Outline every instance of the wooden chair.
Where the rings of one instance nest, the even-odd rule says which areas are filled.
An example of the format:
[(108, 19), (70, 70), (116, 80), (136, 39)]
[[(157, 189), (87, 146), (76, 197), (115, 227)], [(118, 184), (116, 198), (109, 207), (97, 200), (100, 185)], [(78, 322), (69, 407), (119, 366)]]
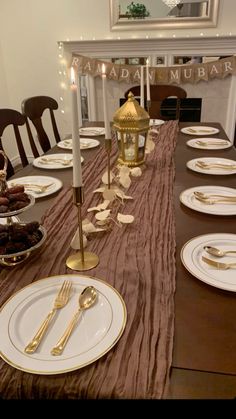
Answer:
[[(161, 111), (161, 106), (164, 100), (170, 97), (177, 97), (176, 105), (175, 114), (175, 119), (179, 120), (180, 114), (180, 99), (186, 98), (187, 94), (185, 90), (179, 86), (171, 85), (163, 85), (150, 85), (151, 107), (149, 111), (150, 118), (155, 119), (171, 119), (164, 116)], [(125, 92), (125, 98), (128, 99), (128, 94), (131, 90), (135, 97), (140, 97), (140, 85), (134, 86), (129, 89)], [(146, 86), (144, 86), (144, 99), (146, 104)]]
[[(24, 148), (19, 130), (19, 126), (23, 126), (26, 122), (26, 117), (17, 111), (12, 109), (0, 109), (0, 149), (4, 150), (2, 143), (2, 136), (5, 128), (11, 125), (13, 126), (16, 141), (22, 165), (24, 167), (29, 164)], [(14, 174), (14, 169), (9, 159), (8, 158), (7, 177), (8, 178)], [(3, 157), (1, 154), (0, 159), (0, 167), (2, 170), (4, 163)]]
[(51, 147), (50, 141), (48, 136), (43, 125), (43, 119), (42, 117), (45, 110), (49, 110), (54, 136), (57, 143), (61, 140), (57, 127), (55, 118), (54, 114), (54, 110), (58, 110), (58, 104), (56, 100), (50, 97), (46, 96), (37, 96), (29, 98), (22, 101), (22, 113), (27, 117), (26, 121), (26, 125), (29, 138), (34, 157), (38, 157), (39, 155), (38, 151), (35, 145), (29, 122), (30, 119), (36, 130), (38, 139), (41, 147), (44, 152), (48, 151)]

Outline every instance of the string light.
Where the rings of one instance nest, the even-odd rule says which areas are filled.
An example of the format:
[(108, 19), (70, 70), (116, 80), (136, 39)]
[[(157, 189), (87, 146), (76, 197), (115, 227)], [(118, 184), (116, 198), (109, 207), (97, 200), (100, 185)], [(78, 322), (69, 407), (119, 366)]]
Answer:
[(67, 85), (65, 81), (65, 78), (67, 74), (65, 67), (66, 65), (66, 61), (64, 57), (64, 46), (63, 42), (59, 42), (58, 45), (59, 55), (58, 53), (59, 61), (59, 67), (60, 65), (58, 72), (60, 78), (59, 82), (61, 90), (60, 97), (60, 106), (59, 106), (61, 114), (65, 115), (64, 102), (64, 95), (67, 88)]

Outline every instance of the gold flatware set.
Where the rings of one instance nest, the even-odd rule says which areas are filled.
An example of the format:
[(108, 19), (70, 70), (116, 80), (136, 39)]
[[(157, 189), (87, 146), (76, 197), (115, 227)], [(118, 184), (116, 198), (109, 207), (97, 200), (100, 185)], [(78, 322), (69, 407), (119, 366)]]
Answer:
[[(65, 280), (62, 285), (54, 301), (53, 307), (41, 325), (33, 338), (27, 345), (24, 350), (28, 354), (33, 354), (36, 350), (41, 342), (47, 331), (55, 315), (57, 310), (62, 309), (67, 304), (69, 300), (71, 295), (72, 285), (71, 281)], [(82, 292), (79, 297), (79, 307), (65, 331), (60, 339), (51, 352), (52, 355), (61, 355), (72, 332), (78, 321), (80, 315), (82, 311), (87, 309), (91, 307), (95, 302), (97, 297), (97, 293), (96, 289), (92, 286), (87, 286)]]
[(83, 132), (95, 134), (100, 135), (102, 135), (100, 134), (104, 131), (100, 130), (102, 131), (95, 129), (90, 129), (84, 128), (80, 128), (80, 132), (83, 133)]
[(55, 356), (61, 355), (70, 336), (77, 322), (82, 311), (87, 309), (91, 307), (95, 302), (97, 297), (97, 293), (95, 288), (91, 286), (87, 286), (82, 292), (79, 297), (79, 307), (65, 331), (61, 338), (60, 338), (58, 342), (53, 348), (50, 353)]
[[(83, 149), (89, 148), (90, 145), (94, 143), (92, 141), (88, 141), (84, 142), (85, 141), (80, 140), (80, 148)], [(67, 149), (68, 148), (72, 148), (72, 140), (64, 140), (63, 142)]]
[(213, 130), (203, 129), (199, 129), (187, 128), (188, 130), (189, 131), (193, 133), (212, 133), (215, 131)]
[(196, 144), (203, 146), (216, 145), (222, 146), (220, 145), (228, 145), (229, 143), (229, 142), (225, 140), (213, 141), (208, 140), (210, 141), (208, 141), (198, 140), (197, 139)]
[(89, 147), (92, 143), (93, 142), (89, 142), (83, 143), (81, 140), (80, 143), (80, 148), (85, 148), (83, 149), (89, 148)]
[(206, 204), (212, 205), (213, 204), (217, 203), (236, 204), (236, 196), (215, 194), (206, 194), (199, 191), (194, 191), (194, 195), (196, 199)]
[(11, 183), (11, 186), (24, 186), (28, 191), (32, 191), (37, 194), (40, 194), (46, 192), (48, 188), (49, 188), (54, 185), (54, 183), (46, 184), (43, 185), (43, 184), (24, 183)]
[(199, 167), (203, 169), (208, 169), (215, 168), (232, 170), (236, 169), (236, 164), (231, 164), (216, 162), (213, 163), (209, 162), (210, 163), (199, 160), (194, 164)]
[(64, 159), (56, 158), (57, 157), (53, 158), (41, 157), (40, 160), (41, 163), (46, 164), (56, 163), (61, 164), (66, 166), (71, 164), (72, 160), (72, 158), (68, 159)]
[[(229, 255), (234, 256), (236, 256), (236, 250), (223, 250), (215, 247), (209, 246), (204, 246), (203, 249), (209, 254), (219, 258)], [(215, 260), (210, 259), (204, 256), (202, 256), (202, 260), (209, 265), (214, 267), (220, 270), (226, 270), (232, 268), (236, 268), (236, 263), (232, 263), (219, 262)]]

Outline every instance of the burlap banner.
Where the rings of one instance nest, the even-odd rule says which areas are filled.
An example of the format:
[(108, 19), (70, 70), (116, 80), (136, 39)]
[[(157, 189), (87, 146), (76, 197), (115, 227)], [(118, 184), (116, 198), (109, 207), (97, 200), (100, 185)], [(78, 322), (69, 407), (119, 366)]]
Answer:
[[(202, 64), (190, 64), (168, 67), (149, 67), (149, 76), (151, 84), (165, 84), (196, 83), (201, 80), (208, 81), (215, 78), (224, 78), (228, 75), (232, 74), (236, 74), (236, 56), (229, 57)], [(108, 78), (120, 82), (133, 83), (139, 83), (140, 81), (141, 66), (114, 64), (110, 62), (95, 59), (75, 54), (73, 54), (72, 59), (71, 66), (77, 67), (80, 72), (84, 74), (89, 74), (95, 77), (102, 75), (102, 64), (105, 64), (105, 71)]]

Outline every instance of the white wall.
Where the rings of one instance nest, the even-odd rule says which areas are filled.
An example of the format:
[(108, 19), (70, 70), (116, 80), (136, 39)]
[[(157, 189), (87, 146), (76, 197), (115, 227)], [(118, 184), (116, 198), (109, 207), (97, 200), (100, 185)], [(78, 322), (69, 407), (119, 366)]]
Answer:
[[(109, 18), (109, 0), (0, 0), (0, 13), (1, 17), (0, 34), (0, 103), (1, 107), (9, 107), (21, 110), (21, 100), (27, 97), (37, 95), (48, 95), (54, 97), (58, 102), (61, 92), (59, 83), (60, 81), (58, 72), (59, 66), (57, 41), (88, 39), (103, 39), (120, 37), (125, 38), (138, 37), (143, 38), (147, 35), (155, 37), (159, 36), (172, 37), (174, 31), (166, 30), (159, 31), (153, 30), (148, 32), (140, 31), (135, 33), (127, 31), (117, 32), (111, 32)], [(230, 33), (235, 34), (235, 18), (236, 4), (235, 0), (221, 0), (218, 28), (207, 28), (203, 31), (206, 36), (214, 36), (218, 33), (221, 35)], [(198, 36), (202, 30), (193, 29), (187, 31), (175, 29), (174, 33), (178, 36)], [(58, 112), (57, 117), (58, 125), (63, 134), (67, 131), (68, 121)], [(13, 149), (10, 158), (16, 155)]]

